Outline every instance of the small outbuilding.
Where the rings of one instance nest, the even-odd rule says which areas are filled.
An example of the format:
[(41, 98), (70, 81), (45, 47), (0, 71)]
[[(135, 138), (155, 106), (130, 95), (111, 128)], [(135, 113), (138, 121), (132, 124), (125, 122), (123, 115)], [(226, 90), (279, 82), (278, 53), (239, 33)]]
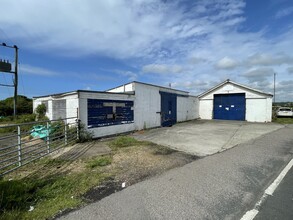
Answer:
[(199, 106), (198, 98), (194, 96), (190, 96), (188, 92), (160, 86), (143, 83), (134, 81), (106, 91), (89, 91), (81, 90), (59, 94), (55, 94), (33, 98), (33, 105), (34, 111), (39, 104), (45, 104), (47, 108), (46, 116), (51, 120), (62, 118), (70, 121), (79, 119), (86, 129), (93, 133), (94, 137), (101, 137), (137, 130), (152, 128), (162, 126), (170, 126), (178, 122), (190, 120), (199, 118)]
[(225, 81), (205, 92), (199, 95), (199, 117), (202, 119), (211, 119), (232, 120), (236, 120), (254, 122), (271, 122), (272, 116), (272, 94), (265, 93), (261, 91), (233, 82), (228, 79)]

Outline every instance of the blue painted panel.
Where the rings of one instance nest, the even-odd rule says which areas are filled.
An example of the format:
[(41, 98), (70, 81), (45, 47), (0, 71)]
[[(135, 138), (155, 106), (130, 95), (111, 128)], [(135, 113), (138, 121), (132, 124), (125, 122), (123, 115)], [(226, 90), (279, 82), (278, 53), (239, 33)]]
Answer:
[(171, 126), (176, 123), (177, 119), (177, 95), (175, 94), (163, 92), (160, 92), (161, 96), (161, 124), (163, 127), (170, 126)]
[(102, 127), (107, 126), (123, 124), (135, 123), (134, 122), (133, 101), (110, 100), (92, 99), (88, 99), (88, 128)]
[(241, 93), (237, 94), (218, 94), (214, 95), (214, 119), (231, 120), (245, 120), (245, 114), (246, 104), (245, 95), (244, 93)]

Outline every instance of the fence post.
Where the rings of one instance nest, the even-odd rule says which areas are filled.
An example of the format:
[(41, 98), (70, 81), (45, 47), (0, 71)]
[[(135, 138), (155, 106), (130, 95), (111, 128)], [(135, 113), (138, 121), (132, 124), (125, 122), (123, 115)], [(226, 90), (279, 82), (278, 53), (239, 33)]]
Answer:
[(80, 138), (80, 121), (81, 120), (77, 119), (77, 140), (81, 139)]
[(18, 134), (18, 163), (20, 167), (22, 164), (22, 160), (21, 156), (22, 158), (21, 151), (21, 132), (20, 125), (17, 126)]
[(64, 127), (64, 132), (65, 138), (64, 136), (65, 141), (65, 145), (67, 145), (68, 140), (66, 139), (68, 138), (67, 135), (67, 124), (65, 120)]
[(47, 152), (49, 155), (50, 151), (50, 137), (49, 126), (49, 122), (47, 122), (47, 140), (46, 138), (47, 142)]

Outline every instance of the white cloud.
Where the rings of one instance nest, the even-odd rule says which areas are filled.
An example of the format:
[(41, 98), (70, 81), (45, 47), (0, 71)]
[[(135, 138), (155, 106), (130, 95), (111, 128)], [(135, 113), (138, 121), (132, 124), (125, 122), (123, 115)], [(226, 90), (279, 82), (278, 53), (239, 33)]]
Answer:
[(287, 68), (287, 72), (290, 74), (293, 74), (293, 66), (291, 66)]
[(58, 72), (47, 69), (40, 67), (33, 66), (25, 64), (21, 64), (20, 66), (19, 64), (19, 70), (20, 74), (24, 73), (25, 74), (37, 75), (44, 76), (58, 76), (59, 74)]
[[(184, 1), (177, 0), (171, 1), (143, 0), (110, 0), (106, 1), (84, 0), (53, 0), (49, 1), (41, 0), (2, 0), (0, 11), (0, 27), (11, 41), (16, 41), (21, 48), (27, 50), (33, 49), (39, 52), (54, 54), (54, 56), (87, 56), (96, 55), (116, 59), (131, 67), (130, 70), (109, 71), (109, 75), (102, 76), (97, 73), (83, 73), (92, 78), (114, 81), (113, 76), (130, 80), (150, 79), (158, 84), (168, 85), (169, 82), (181, 89), (189, 89), (196, 94), (229, 78), (234, 81), (266, 89), (271, 87), (267, 80), (273, 71), (277, 71), (279, 81), (289, 81), (292, 73), (292, 50), (293, 28), (289, 26), (277, 35), (271, 33), (270, 24), (256, 31), (248, 31), (245, 27), (245, 21), (249, 15), (245, 13), (245, 0), (224, 0), (220, 1), (210, 0), (198, 0), (186, 5)], [(28, 68), (27, 73), (34, 74), (53, 75), (58, 73), (44, 69)], [(80, 73), (76, 73), (77, 77), (84, 78)]]
[[(16, 39), (26, 39), (24, 46), (37, 49), (53, 51), (59, 49), (60, 54), (66, 54), (70, 56), (77, 56), (96, 53), (121, 58), (156, 56), (158, 50), (165, 46), (175, 48), (182, 46), (181, 40), (186, 40), (186, 38), (194, 38), (214, 32), (215, 28), (219, 25), (223, 28), (228, 28), (244, 20), (240, 17), (234, 17), (243, 14), (243, 9), (246, 4), (242, 1), (235, 1), (225, 0), (220, 4), (213, 1), (200, 1), (193, 4), (193, 8), (188, 8), (178, 1), (136, 0), (99, 1), (89, 0), (75, 0), (77, 1), (65, 0), (61, 1), (57, 0), (46, 1), (24, 0), (3, 0), (0, 10), (0, 26), (5, 31), (9, 38)], [(205, 16), (212, 11), (218, 12), (216, 16)], [(202, 13), (195, 14), (196, 10)], [(10, 16), (13, 11), (14, 16)]]
[(116, 71), (117, 73), (125, 77), (128, 77), (126, 78), (130, 81), (134, 81), (137, 80), (138, 75), (137, 74), (132, 72), (133, 71)]
[(289, 64), (293, 64), (293, 58), (285, 54), (278, 54), (274, 56), (270, 54), (262, 53), (256, 53), (248, 58), (246, 62), (247, 62), (247, 64), (252, 66), (255, 65), (271, 66), (276, 65)]
[(257, 82), (262, 82), (266, 80), (269, 76), (273, 76), (274, 72), (274, 69), (270, 68), (258, 68), (256, 69), (252, 69), (242, 74), (240, 74), (240, 76), (245, 77), (250, 83)]
[(293, 7), (287, 7), (289, 8), (282, 9), (278, 11), (277, 12), (275, 16), (277, 19), (278, 19), (288, 16), (293, 13)]
[(142, 71), (145, 73), (152, 73), (165, 74), (169, 74), (180, 73), (184, 70), (183, 69), (181, 66), (177, 65), (173, 65), (157, 64), (150, 64), (142, 67)]
[(228, 57), (225, 57), (220, 60), (218, 62), (215, 66), (216, 68), (221, 69), (233, 69), (238, 66), (238, 65), (237, 61), (234, 60)]

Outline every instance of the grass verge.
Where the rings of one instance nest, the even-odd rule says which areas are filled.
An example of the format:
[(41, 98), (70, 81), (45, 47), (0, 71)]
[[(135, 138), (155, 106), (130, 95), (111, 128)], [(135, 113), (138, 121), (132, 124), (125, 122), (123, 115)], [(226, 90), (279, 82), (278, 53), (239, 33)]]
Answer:
[[(139, 141), (129, 136), (121, 136), (111, 141), (93, 142), (88, 150), (93, 153), (86, 157), (82, 154), (80, 158), (64, 157), (62, 153), (55, 159), (48, 157), (44, 158), (20, 168), (14, 172), (6, 175), (4, 178), (0, 179), (0, 219), (50, 219), (63, 214), (67, 211), (77, 208), (89, 202), (97, 201), (117, 191), (121, 190), (121, 183), (125, 182), (127, 186), (141, 181), (151, 176), (159, 174), (175, 167), (181, 166), (194, 160), (194, 158), (171, 149), (149, 142), (143, 141)], [(93, 152), (100, 154), (99, 142), (101, 147), (109, 146), (112, 150), (111, 155), (108, 150), (104, 156), (95, 156)], [(82, 144), (74, 147), (84, 149)], [(64, 154), (75, 153), (69, 151)]]
[(110, 146), (112, 150), (118, 150), (120, 148), (128, 147), (132, 146), (143, 143), (139, 141), (138, 141), (135, 139), (131, 137), (127, 136), (121, 136), (117, 138), (110, 142)]
[(279, 116), (278, 118), (274, 118), (273, 121), (273, 122), (283, 124), (293, 124), (293, 118), (286, 117), (282, 117), (280, 118)]
[(111, 174), (97, 171), (92, 173), (91, 169), (86, 169), (81, 172), (70, 173), (69, 171), (53, 173), (48, 175), (44, 175), (54, 169), (58, 169), (62, 166), (66, 166), (66, 161), (58, 160), (52, 159), (54, 160), (43, 159), (33, 165), (36, 166), (41, 166), (43, 170), (38, 174), (35, 173), (24, 178), (20, 179), (11, 180), (4, 179), (0, 180), (0, 219), (47, 219), (66, 209), (76, 208), (84, 203), (80, 197), (93, 187), (99, 184), (111, 176)]

